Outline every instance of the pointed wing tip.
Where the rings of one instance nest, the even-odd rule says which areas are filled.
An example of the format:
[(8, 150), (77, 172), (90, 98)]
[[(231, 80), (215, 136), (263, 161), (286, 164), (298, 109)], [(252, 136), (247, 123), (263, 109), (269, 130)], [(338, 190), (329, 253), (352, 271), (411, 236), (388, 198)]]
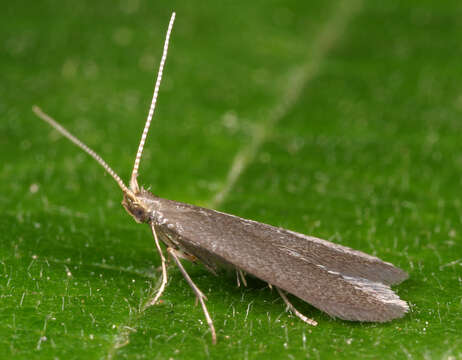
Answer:
[(361, 309), (355, 308), (344, 309), (340, 312), (334, 311), (329, 311), (330, 315), (337, 317), (343, 320), (351, 321), (366, 322), (372, 322), (383, 323), (387, 322), (404, 317), (406, 313), (410, 311), (408, 304), (404, 301), (398, 298), (398, 299), (392, 302), (384, 303), (380, 306), (375, 309)]
[(401, 269), (399, 268), (395, 268), (399, 271), (397, 271), (395, 276), (390, 284), (398, 284), (408, 279), (409, 278), (409, 274)]
[(398, 284), (408, 279), (409, 278), (409, 274), (405, 271), (398, 267), (397, 267), (390, 263), (386, 263), (389, 267), (382, 273), (382, 277), (381, 282), (382, 282), (388, 285), (393, 285)]
[(385, 319), (385, 321), (394, 320), (392, 319), (404, 317), (403, 316), (410, 310), (408, 303), (400, 298), (397, 294), (391, 290), (389, 291), (393, 292), (394, 298), (389, 301), (386, 302), (385, 305), (386, 306), (388, 311), (385, 313), (389, 314), (389, 319)]
[[(357, 290), (360, 290), (360, 293), (351, 294), (350, 302), (344, 303), (340, 303), (330, 304), (324, 311), (332, 315), (345, 320), (365, 322), (386, 322), (403, 317), (409, 311), (409, 307), (406, 301), (400, 299), (398, 295), (392, 290), (388, 284), (378, 282), (374, 282), (363, 278), (358, 278), (342, 276), (345, 281), (351, 285)], [(407, 279), (407, 273), (397, 268), (401, 273), (401, 280)]]
[[(376, 303), (376, 307), (375, 311), (366, 312), (366, 319), (359, 321), (364, 321), (387, 322), (404, 316), (409, 310), (409, 306), (406, 301), (402, 300), (388, 285), (377, 283), (369, 283), (366, 281), (361, 284), (360, 285), (363, 291), (369, 294)], [(396, 268), (399, 272), (396, 273), (400, 275), (394, 279), (400, 282), (408, 278), (408, 274), (400, 269)]]
[(410, 309), (409, 306), (406, 301), (404, 301), (400, 299), (396, 300), (398, 301), (395, 301), (391, 304), (387, 304), (387, 309), (384, 313), (380, 314), (377, 314), (380, 316), (375, 320), (370, 320), (372, 321), (384, 323), (387, 322), (404, 317), (406, 313), (408, 313)]

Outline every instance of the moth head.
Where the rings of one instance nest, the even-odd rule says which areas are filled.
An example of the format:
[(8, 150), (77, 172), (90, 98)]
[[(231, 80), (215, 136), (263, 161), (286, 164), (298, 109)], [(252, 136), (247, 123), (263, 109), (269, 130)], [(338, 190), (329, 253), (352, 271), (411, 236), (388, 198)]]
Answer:
[(124, 196), (122, 201), (122, 205), (130, 215), (134, 218), (136, 222), (141, 223), (148, 222), (150, 218), (148, 208), (142, 199), (142, 197), (131, 191), (126, 191), (128, 192), (124, 192)]

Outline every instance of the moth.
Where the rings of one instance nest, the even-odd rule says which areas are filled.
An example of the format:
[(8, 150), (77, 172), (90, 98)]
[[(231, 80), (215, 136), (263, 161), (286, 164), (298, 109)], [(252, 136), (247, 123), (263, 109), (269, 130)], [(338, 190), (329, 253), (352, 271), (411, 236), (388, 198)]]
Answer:
[(122, 207), (139, 223), (145, 223), (150, 226), (161, 262), (161, 282), (150, 304), (156, 304), (167, 286), (167, 265), (161, 242), (192, 289), (201, 305), (212, 336), (212, 342), (216, 344), (216, 332), (205, 302), (206, 297), (189, 276), (181, 261), (183, 259), (202, 264), (214, 274), (222, 266), (236, 270), (237, 278), (246, 283), (245, 274), (249, 274), (266, 282), (278, 291), (288, 309), (306, 323), (315, 326), (316, 322), (300, 313), (285, 295), (290, 293), (332, 316), (346, 320), (365, 322), (386, 322), (403, 316), (409, 309), (408, 305), (391, 290), (390, 285), (397, 284), (408, 278), (407, 273), (392, 264), (362, 252), (324, 240), (217, 211), (180, 202), (164, 199), (139, 186), (137, 179), (140, 162), (148, 131), (154, 114), (171, 32), (175, 16), (173, 12), (169, 23), (151, 104), (136, 155), (130, 181), (128, 186), (102, 158), (38, 107), (32, 107), (35, 114), (96, 160), (117, 183), (123, 192)]

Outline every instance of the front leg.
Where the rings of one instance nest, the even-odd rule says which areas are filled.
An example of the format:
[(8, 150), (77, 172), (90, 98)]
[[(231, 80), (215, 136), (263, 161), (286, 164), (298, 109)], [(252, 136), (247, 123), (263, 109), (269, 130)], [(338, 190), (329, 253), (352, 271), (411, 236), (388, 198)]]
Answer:
[(180, 258), (183, 254), (181, 252), (170, 247), (167, 250), (179, 268), (185, 279), (191, 287), (195, 294), (197, 298), (200, 302), (207, 322), (209, 326), (212, 336), (212, 340), (213, 344), (216, 344), (216, 334), (212, 319), (211, 318), (209, 313), (205, 304), (206, 297), (201, 291), (195, 284), (190, 277), (181, 263)]
[(161, 259), (162, 273), (162, 281), (160, 286), (153, 300), (152, 300), (147, 304), (147, 308), (148, 307), (155, 304), (161, 296), (164, 291), (167, 284), (167, 274), (166, 261), (161, 248), (156, 231), (155, 226), (154, 224), (151, 224), (151, 227), (155, 242), (156, 247), (158, 251), (159, 255)]

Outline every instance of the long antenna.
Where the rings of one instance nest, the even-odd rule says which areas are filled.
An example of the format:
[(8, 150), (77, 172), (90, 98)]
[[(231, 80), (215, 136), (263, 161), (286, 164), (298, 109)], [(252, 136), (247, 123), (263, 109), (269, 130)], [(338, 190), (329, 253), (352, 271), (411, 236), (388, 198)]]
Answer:
[(33, 112), (41, 119), (46, 122), (58, 131), (76, 145), (96, 160), (105, 170), (108, 173), (112, 176), (124, 193), (131, 193), (131, 192), (124, 183), (121, 179), (111, 167), (94, 151), (68, 131), (51, 117), (47, 114), (42, 111), (38, 106), (34, 105), (32, 108)]
[(162, 77), (164, 65), (166, 60), (168, 50), (169, 40), (175, 17), (175, 12), (173, 12), (170, 20), (164, 44), (163, 52), (158, 72), (156, 81), (152, 100), (150, 108), (143, 132), (141, 138), (135, 160), (130, 181), (130, 189), (135, 193), (139, 191), (139, 187), (137, 181), (138, 171), (143, 149), (149, 129), (153, 116), (156, 105), (157, 98)]

